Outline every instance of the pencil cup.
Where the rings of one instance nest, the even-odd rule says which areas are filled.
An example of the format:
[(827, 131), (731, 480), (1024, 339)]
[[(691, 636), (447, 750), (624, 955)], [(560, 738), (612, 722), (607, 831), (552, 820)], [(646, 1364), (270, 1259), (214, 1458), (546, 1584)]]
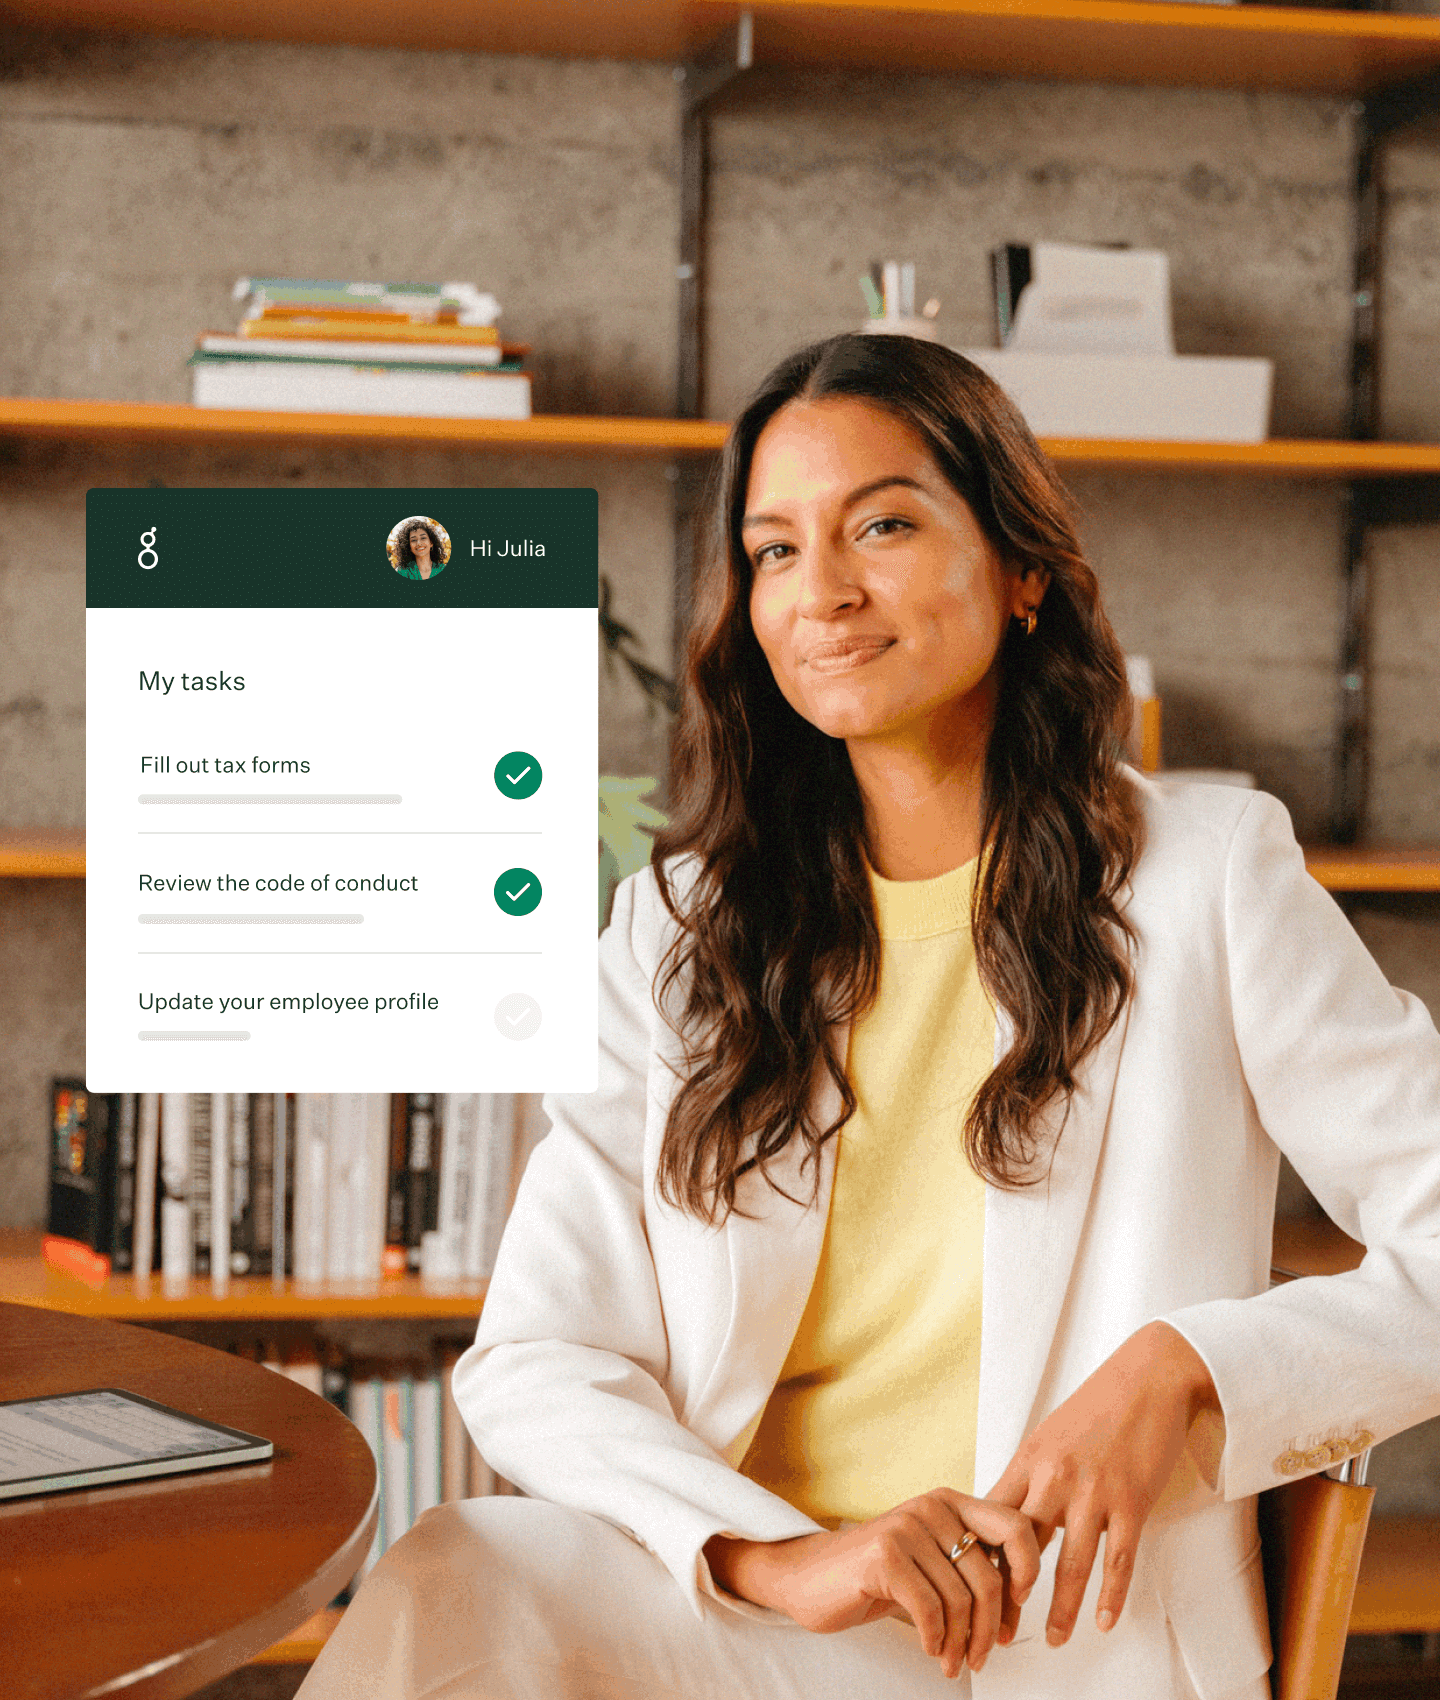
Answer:
[(870, 334), (883, 334), (906, 335), (931, 341), (939, 340), (935, 320), (918, 315), (898, 316), (867, 319), (860, 328), (862, 332)]

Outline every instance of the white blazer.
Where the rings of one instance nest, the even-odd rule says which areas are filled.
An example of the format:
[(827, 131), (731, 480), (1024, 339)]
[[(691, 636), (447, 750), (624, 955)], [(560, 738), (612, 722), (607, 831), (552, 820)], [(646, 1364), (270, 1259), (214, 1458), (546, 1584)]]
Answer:
[[(1139, 935), (1137, 990), (1123, 1016), (1086, 1063), (1045, 1185), (986, 1194), (976, 1489), (992, 1487), (1023, 1438), (1138, 1327), (1163, 1317), (1201, 1352), (1221, 1396), (1224, 1433), (1197, 1434), (1145, 1529), (1124, 1614), (1108, 1636), (1093, 1627), (1100, 1561), (1070, 1643), (1054, 1650), (1043, 1639), (1057, 1535), (1013, 1646), (996, 1649), (973, 1685), (977, 1700), (1165, 1700), (1176, 1694), (1171, 1637), (1202, 1700), (1264, 1694), (1269, 1654), (1252, 1496), (1440, 1413), (1440, 1036), (1417, 998), (1391, 988), (1333, 901), (1306, 872), (1284, 807), (1263, 793), (1132, 777), (1143, 800), (1148, 842), (1132, 873), (1127, 912)], [(599, 1090), (545, 1099), (553, 1128), (532, 1155), (504, 1238), (475, 1342), (454, 1369), (454, 1396), (482, 1455), (525, 1492), (592, 1513), (626, 1529), (661, 1559), (696, 1607), (771, 1616), (716, 1589), (701, 1550), (712, 1534), (784, 1540), (818, 1526), (736, 1470), (781, 1370), (819, 1265), (836, 1145), (827, 1142), (817, 1203), (791, 1203), (752, 1171), (739, 1186), (739, 1212), (715, 1230), (658, 1201), (652, 1184), (680, 1049), (655, 1008), (651, 988), (673, 928), (649, 868), (622, 883), (600, 949)], [(1360, 1270), (1267, 1290), (1279, 1152), (1283, 1151), (1336, 1223), (1369, 1248)], [(773, 1167), (777, 1181), (802, 1202), (809, 1190), (792, 1151)], [(828, 1078), (815, 1103), (822, 1126), (839, 1110)]]

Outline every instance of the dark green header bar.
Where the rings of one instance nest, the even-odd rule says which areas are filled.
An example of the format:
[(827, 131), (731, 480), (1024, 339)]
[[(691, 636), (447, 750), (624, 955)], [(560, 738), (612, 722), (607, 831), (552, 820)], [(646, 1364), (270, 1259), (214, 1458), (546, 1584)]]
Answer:
[[(91, 489), (87, 494), (86, 607), (598, 607), (598, 495), (592, 489), (196, 489)], [(430, 574), (425, 578), (408, 545), (422, 519), (430, 536)]]

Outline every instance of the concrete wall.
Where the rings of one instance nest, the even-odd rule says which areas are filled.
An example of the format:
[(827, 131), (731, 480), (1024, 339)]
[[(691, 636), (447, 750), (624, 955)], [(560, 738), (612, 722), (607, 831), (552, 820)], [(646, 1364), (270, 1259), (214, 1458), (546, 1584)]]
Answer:
[[(666, 414), (673, 401), (677, 184), (676, 87), (668, 66), (14, 32), (0, 37), (0, 168), (7, 236), (0, 248), (0, 394), (188, 401), (185, 359), (199, 330), (232, 328), (231, 284), (243, 272), (478, 279), (501, 297), (508, 334), (532, 342), (537, 410)], [(777, 356), (861, 318), (857, 275), (872, 257), (912, 258), (954, 344), (991, 342), (986, 251), (1006, 239), (1122, 240), (1171, 252), (1178, 342), (1183, 353), (1266, 353), (1276, 361), (1275, 434), (1343, 433), (1351, 241), (1350, 122), (1343, 102), (1281, 95), (1075, 86), (908, 76), (763, 73), (723, 98), (712, 125), (709, 411), (725, 416)], [(1114, 620), (1127, 648), (1153, 657), (1166, 707), (1169, 763), (1248, 767), (1289, 805), (1302, 835), (1323, 831), (1336, 700), (1340, 492), (1328, 483), (1087, 473), (1073, 480)], [(670, 639), (670, 469), (661, 460), (485, 455), (419, 448), (91, 449), (0, 444), (0, 828), (83, 821), (83, 491), (93, 484), (587, 483), (601, 492), (602, 559), (621, 613), (660, 662)], [(83, 906), (77, 887), (14, 882), (0, 890), (0, 1223), (40, 1223), (45, 1210), (44, 1101), (49, 1074), (82, 1069)], [(1377, 839), (1440, 841), (1440, 606), (1435, 528), (1376, 534), (1371, 833)], [(1415, 142), (1393, 150), (1386, 245), (1385, 434), (1440, 440), (1439, 148)], [(1428, 899), (1355, 903), (1356, 924), (1391, 976), (1440, 1006), (1440, 906)], [(620, 674), (602, 681), (602, 766), (660, 774), (666, 730)]]

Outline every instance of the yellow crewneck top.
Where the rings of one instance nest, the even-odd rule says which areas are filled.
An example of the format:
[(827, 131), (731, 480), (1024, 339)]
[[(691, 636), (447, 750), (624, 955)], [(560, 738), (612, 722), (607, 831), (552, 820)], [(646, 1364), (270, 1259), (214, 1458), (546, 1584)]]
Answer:
[(978, 858), (935, 879), (896, 882), (869, 872), (882, 946), (878, 997), (850, 1031), (846, 1068), (859, 1103), (840, 1133), (825, 1240), (814, 1284), (789, 1355), (740, 1470), (826, 1526), (868, 1519), (938, 1485), (973, 1493), (985, 1187), (963, 1156), (962, 1126), (973, 1096), (993, 1065), (995, 1015), (976, 968), (969, 913)]

